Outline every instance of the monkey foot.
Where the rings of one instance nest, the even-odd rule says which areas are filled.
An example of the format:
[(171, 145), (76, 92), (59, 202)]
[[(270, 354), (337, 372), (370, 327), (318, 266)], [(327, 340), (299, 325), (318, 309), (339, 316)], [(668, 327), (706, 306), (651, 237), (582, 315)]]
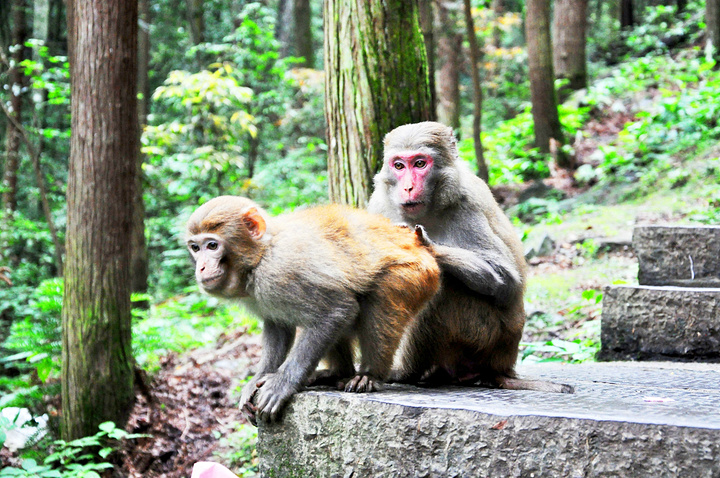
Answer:
[(380, 391), (383, 389), (382, 383), (369, 375), (362, 374), (358, 374), (347, 381), (344, 388), (345, 392), (351, 392), (360, 393)]
[(337, 388), (341, 390), (344, 388), (344, 380), (349, 376), (353, 374), (354, 372), (343, 374), (330, 370), (325, 369), (314, 372), (312, 376), (308, 380), (308, 386), (329, 386)]

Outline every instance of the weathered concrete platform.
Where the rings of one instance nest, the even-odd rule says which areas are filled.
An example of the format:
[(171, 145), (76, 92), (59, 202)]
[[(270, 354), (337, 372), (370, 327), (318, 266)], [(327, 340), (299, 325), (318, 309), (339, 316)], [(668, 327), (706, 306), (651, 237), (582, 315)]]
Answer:
[(720, 365), (624, 362), (574, 365), (548, 364), (522, 366), (521, 375), (572, 384), (576, 389), (575, 395), (469, 388), (423, 389), (392, 384), (384, 393), (352, 394), (332, 391), (307, 391), (295, 396), (280, 423), (260, 426), (257, 448), (263, 477), (311, 476), (330, 477), (542, 477), (585, 477), (594, 476), (647, 477), (720, 477)]
[(639, 264), (638, 280), (641, 285), (696, 287), (720, 287), (720, 226), (638, 226), (633, 231), (633, 246), (637, 255)]
[(637, 286), (615, 286), (606, 288), (604, 292), (601, 328), (601, 348), (598, 358), (602, 360), (620, 360), (624, 359), (697, 361), (720, 362), (720, 288), (692, 288)]

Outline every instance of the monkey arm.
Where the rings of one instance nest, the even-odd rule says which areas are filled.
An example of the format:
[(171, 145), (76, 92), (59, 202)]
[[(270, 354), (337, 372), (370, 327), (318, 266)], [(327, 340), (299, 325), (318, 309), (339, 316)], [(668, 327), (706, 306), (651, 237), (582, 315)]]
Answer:
[(263, 321), (262, 348), (263, 351), (259, 369), (258, 375), (277, 371), (284, 361), (293, 343), (295, 336), (295, 327), (289, 327), (278, 324), (272, 321)]
[(439, 244), (433, 244), (432, 249), (435, 257), (444, 272), (456, 277), (472, 290), (480, 294), (492, 296), (502, 303), (507, 303), (522, 289), (520, 273), (512, 262), (506, 258), (498, 251), (479, 251)]

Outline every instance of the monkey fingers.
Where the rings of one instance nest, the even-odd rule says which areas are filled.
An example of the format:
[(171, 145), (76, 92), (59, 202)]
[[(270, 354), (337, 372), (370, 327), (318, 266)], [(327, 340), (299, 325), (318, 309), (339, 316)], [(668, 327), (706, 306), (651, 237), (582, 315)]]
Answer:
[(351, 392), (360, 393), (380, 391), (383, 389), (382, 383), (366, 374), (358, 374), (348, 381), (345, 386), (345, 392)]
[(292, 395), (297, 391), (296, 387), (291, 384), (280, 374), (266, 374), (257, 384), (257, 390), (253, 401), (257, 409), (257, 414), (262, 421), (276, 421), (283, 406)]
[(421, 244), (427, 247), (434, 245), (432, 241), (429, 237), (424, 227), (418, 224), (419, 225), (415, 225), (415, 232)]

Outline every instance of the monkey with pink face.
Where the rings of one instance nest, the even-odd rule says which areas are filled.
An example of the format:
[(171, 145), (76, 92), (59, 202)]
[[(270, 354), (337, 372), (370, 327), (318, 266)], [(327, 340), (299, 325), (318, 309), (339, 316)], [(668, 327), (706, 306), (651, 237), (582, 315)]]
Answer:
[(423, 239), (430, 247), (442, 271), (441, 290), (410, 327), (400, 369), (395, 373), (394, 380), (410, 383), (484, 384), (507, 389), (521, 389), (573, 393), (572, 386), (541, 381), (516, 378), (515, 368), (525, 317), (523, 298), (526, 279), (526, 267), (522, 245), (511, 223), (499, 207), (485, 182), (473, 174), (459, 158), (455, 137), (451, 128), (434, 121), (401, 126), (388, 133), (384, 140), (384, 164), (374, 180), (375, 188), (368, 205), (368, 211), (386, 216), (396, 223), (411, 226), (421, 225), (425, 232)]

